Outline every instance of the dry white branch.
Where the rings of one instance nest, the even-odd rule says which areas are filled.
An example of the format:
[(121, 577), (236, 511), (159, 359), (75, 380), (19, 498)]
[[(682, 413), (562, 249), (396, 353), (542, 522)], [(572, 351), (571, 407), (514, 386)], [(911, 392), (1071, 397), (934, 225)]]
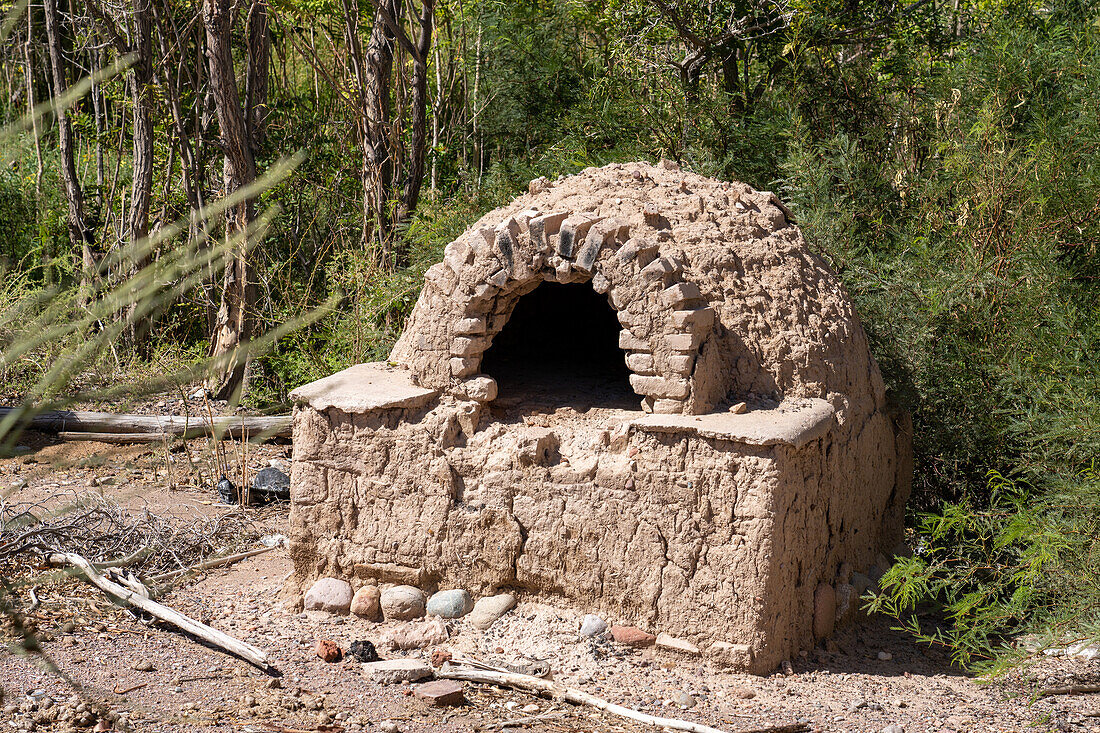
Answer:
[(552, 681), (522, 674), (474, 668), (466, 660), (458, 662), (447, 662), (437, 673), (437, 677), (504, 686), (536, 693), (546, 693), (555, 698), (578, 704), (587, 705), (612, 714), (652, 726), (694, 733), (725, 733), (718, 729), (698, 723), (676, 719), (653, 716), (603, 700), (583, 691), (561, 685)]
[(98, 573), (86, 559), (74, 553), (54, 553), (47, 558), (51, 564), (73, 566), (90, 582), (112, 597), (134, 606), (203, 640), (265, 669), (269, 666), (266, 652), (165, 606), (140, 595), (108, 580)]
[(159, 583), (165, 580), (177, 577), (184, 574), (198, 572), (231, 564), (238, 561), (269, 552), (280, 546), (259, 548), (227, 556), (214, 558), (198, 563), (192, 566), (154, 575), (149, 578), (152, 582)]

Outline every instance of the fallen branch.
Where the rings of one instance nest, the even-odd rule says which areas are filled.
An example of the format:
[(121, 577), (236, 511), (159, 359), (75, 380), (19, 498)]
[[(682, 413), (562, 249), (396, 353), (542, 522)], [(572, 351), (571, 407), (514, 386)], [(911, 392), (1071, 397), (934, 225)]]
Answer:
[(186, 568), (182, 568), (151, 576), (149, 580), (156, 583), (184, 574), (198, 572), (227, 565), (255, 556), (269, 552), (281, 546), (281, 545), (259, 548), (227, 556), (209, 559)]
[(56, 553), (49, 556), (48, 561), (52, 564), (73, 566), (90, 582), (111, 596), (136, 607), (195, 636), (258, 666), (265, 669), (270, 668), (265, 651), (241, 641), (159, 603), (151, 600), (108, 580), (98, 573), (86, 559), (74, 553)]
[(137, 690), (145, 687), (149, 684), (147, 682), (143, 682), (133, 686), (120, 690), (117, 685), (113, 688), (113, 692), (119, 695), (123, 695)]
[[(50, 433), (80, 435), (82, 440), (97, 439), (83, 436), (89, 432), (110, 436), (141, 434), (147, 436), (156, 435), (156, 442), (171, 437), (191, 438), (207, 436), (213, 433), (215, 437), (229, 436), (239, 438), (246, 434), (252, 438), (291, 437), (292, 419), (290, 415), (265, 416), (230, 416), (213, 418), (212, 422), (199, 417), (159, 416), (64, 410), (38, 413), (24, 423), (24, 427)], [(19, 408), (0, 408), (1, 420)]]
[(506, 720), (481, 726), (481, 730), (494, 730), (513, 727), (527, 726), (537, 722), (552, 720), (558, 720), (564, 717), (563, 713), (559, 712), (552, 712), (539, 715), (528, 716)]
[(124, 433), (58, 431), (56, 434), (59, 439), (65, 441), (75, 441), (98, 442), (112, 444), (126, 444), (159, 443), (180, 437), (169, 433), (161, 432)]
[(587, 705), (612, 714), (656, 727), (698, 733), (725, 733), (719, 729), (688, 721), (653, 716), (612, 703), (577, 689), (566, 687), (552, 681), (524, 674), (474, 668), (470, 666), (460, 667), (466, 662), (447, 662), (437, 673), (437, 677), (480, 683), (499, 685), (536, 693), (546, 693), (557, 699), (561, 699), (572, 703)]
[(1062, 695), (1074, 695), (1100, 693), (1100, 685), (1073, 685), (1069, 686), (1048, 688), (1043, 689), (1038, 692), (1038, 696), (1042, 697)]

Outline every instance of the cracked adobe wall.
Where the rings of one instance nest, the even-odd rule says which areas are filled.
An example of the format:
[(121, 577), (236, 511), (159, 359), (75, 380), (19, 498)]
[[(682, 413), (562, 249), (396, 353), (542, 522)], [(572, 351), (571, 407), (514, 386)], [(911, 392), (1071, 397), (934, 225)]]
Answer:
[[(906, 424), (887, 413), (884, 386), (848, 297), (824, 263), (809, 250), (773, 195), (675, 170), (637, 163), (596, 168), (557, 182), (533, 181), (530, 193), (486, 216), (447, 248), (444, 261), (429, 269), (420, 299), (390, 359), (402, 368), (364, 365), (296, 392), (291, 549), (299, 584), (321, 575), (342, 575), (363, 582), (407, 582), (430, 588), (442, 584), (488, 592), (506, 588), (550, 598), (692, 640), (708, 652), (742, 668), (763, 672), (814, 641), (815, 592), (824, 587), (847, 603), (852, 593), (844, 566), (865, 569), (899, 541), (911, 470)], [(545, 281), (587, 283), (608, 297), (622, 327), (618, 339), (642, 411), (593, 410), (583, 415), (554, 412), (534, 426), (520, 407), (499, 409), (494, 381), (481, 373), (481, 358), (521, 297)], [(747, 415), (731, 415), (725, 407), (741, 400), (754, 406)]]

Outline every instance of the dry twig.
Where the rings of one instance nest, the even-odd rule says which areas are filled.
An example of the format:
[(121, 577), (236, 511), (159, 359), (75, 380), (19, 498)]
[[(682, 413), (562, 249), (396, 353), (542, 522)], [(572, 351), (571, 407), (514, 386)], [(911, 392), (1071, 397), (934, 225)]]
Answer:
[(546, 693), (557, 699), (561, 699), (572, 703), (587, 705), (615, 715), (656, 727), (695, 733), (725, 733), (719, 729), (693, 722), (650, 715), (606, 701), (583, 691), (561, 685), (555, 682), (528, 675), (484, 668), (489, 666), (465, 658), (445, 663), (436, 676), (444, 678), (499, 685), (536, 693)]
[(230, 652), (264, 669), (270, 668), (265, 651), (234, 638), (222, 632), (108, 580), (98, 573), (86, 559), (74, 553), (55, 553), (48, 558), (52, 564), (73, 566), (90, 582), (111, 596), (140, 609), (226, 651)]

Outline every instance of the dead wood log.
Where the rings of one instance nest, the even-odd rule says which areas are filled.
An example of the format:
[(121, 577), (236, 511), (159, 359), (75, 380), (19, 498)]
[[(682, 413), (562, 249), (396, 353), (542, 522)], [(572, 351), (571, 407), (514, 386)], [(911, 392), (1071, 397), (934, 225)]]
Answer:
[(162, 432), (146, 433), (119, 433), (60, 431), (56, 434), (59, 439), (65, 441), (84, 441), (116, 444), (158, 443), (177, 438), (177, 436)]
[(1064, 695), (1076, 695), (1100, 693), (1100, 685), (1072, 685), (1060, 687), (1054, 687), (1041, 689), (1037, 694), (1041, 697)]
[(437, 677), (509, 687), (535, 693), (546, 693), (556, 699), (561, 699), (572, 703), (587, 705), (612, 714), (656, 727), (695, 733), (725, 733), (718, 729), (701, 724), (677, 719), (657, 717), (614, 704), (583, 691), (561, 685), (555, 682), (528, 675), (467, 666), (465, 661), (452, 661), (444, 664)]
[(83, 557), (74, 553), (54, 553), (49, 556), (48, 561), (56, 565), (69, 565), (75, 568), (90, 582), (112, 597), (136, 607), (203, 640), (266, 670), (270, 668), (266, 652), (258, 648), (234, 638), (220, 631), (193, 619), (157, 602), (144, 597), (105, 578), (95, 570), (90, 562)]
[[(118, 442), (123, 442), (118, 436), (141, 434), (155, 441), (163, 440), (167, 436), (183, 438), (193, 438), (207, 436), (240, 438), (247, 434), (251, 438), (290, 437), (292, 432), (292, 415), (262, 416), (233, 416), (213, 418), (213, 424), (200, 417), (141, 415), (65, 410), (38, 413), (32, 416), (26, 427), (48, 433), (71, 434), (97, 433), (116, 437)], [(0, 420), (15, 412), (18, 408), (0, 408)], [(92, 440), (97, 438), (81, 436), (76, 439)]]

